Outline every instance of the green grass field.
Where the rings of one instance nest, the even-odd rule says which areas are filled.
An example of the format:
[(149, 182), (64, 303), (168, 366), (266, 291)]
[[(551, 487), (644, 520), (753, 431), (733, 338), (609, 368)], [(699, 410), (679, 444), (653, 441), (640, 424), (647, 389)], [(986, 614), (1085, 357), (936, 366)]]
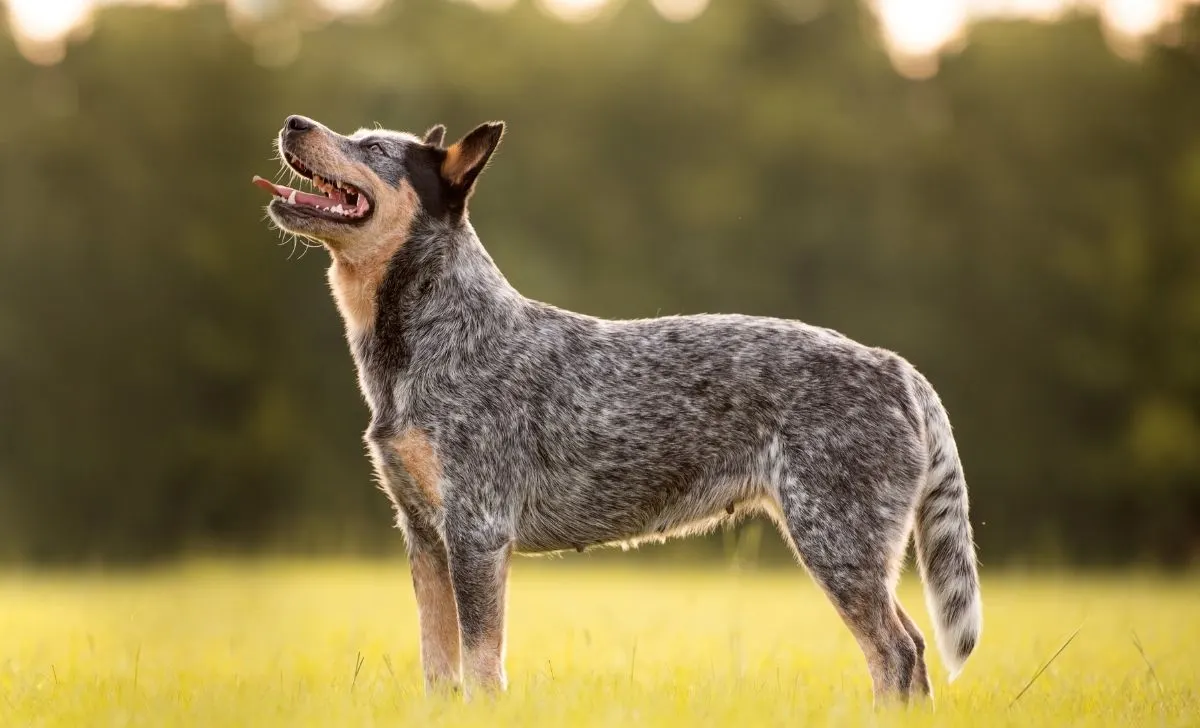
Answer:
[[(425, 697), (421, 686), (413, 600), (404, 563), (361, 562), (203, 563), (152, 573), (121, 575), (6, 574), (0, 581), (0, 726), (413, 726), (432, 725), (527, 726), (698, 726), (845, 725), (1200, 726), (1200, 579), (1170, 581), (1148, 577), (991, 576), (984, 581), (985, 626), (982, 643), (959, 680), (949, 686), (936, 654), (929, 655), (936, 696), (935, 709), (874, 712), (862, 656), (832, 609), (800, 569), (739, 573), (723, 568), (678, 570), (634, 564), (621, 568), (539, 560), (517, 560), (510, 594), (509, 692), (497, 701)], [(927, 634), (929, 624), (915, 576), (909, 574), (901, 597)], [(1013, 706), (1013, 699), (1069, 635), (1082, 625), (1078, 637)]]

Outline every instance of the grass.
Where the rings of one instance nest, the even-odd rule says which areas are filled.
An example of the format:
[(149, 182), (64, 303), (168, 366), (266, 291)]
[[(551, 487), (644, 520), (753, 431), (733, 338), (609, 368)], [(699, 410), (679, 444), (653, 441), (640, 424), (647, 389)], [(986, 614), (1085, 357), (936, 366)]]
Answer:
[[(1104, 577), (994, 575), (984, 580), (985, 636), (961, 678), (949, 686), (936, 653), (929, 656), (937, 697), (935, 709), (873, 711), (864, 661), (848, 632), (800, 569), (736, 573), (722, 567), (684, 570), (523, 560), (515, 564), (510, 600), (509, 693), (497, 701), (463, 701), (423, 696), (416, 642), (415, 611), (406, 569), (401, 563), (342, 562), (201, 563), (136, 575), (11, 574), (0, 576), (0, 726), (397, 726), (424, 725), (537, 726), (1010, 725), (1184, 726), (1200, 724), (1200, 579), (1167, 580), (1146, 576)], [(929, 624), (914, 576), (906, 578), (901, 597), (927, 634)], [(1031, 679), (1077, 628), (1078, 636), (1031, 684)]]

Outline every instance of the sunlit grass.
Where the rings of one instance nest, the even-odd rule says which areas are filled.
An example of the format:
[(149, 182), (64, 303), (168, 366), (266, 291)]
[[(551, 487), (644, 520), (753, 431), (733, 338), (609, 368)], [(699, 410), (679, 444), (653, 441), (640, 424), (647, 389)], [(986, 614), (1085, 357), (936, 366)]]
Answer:
[[(497, 702), (425, 698), (421, 689), (413, 599), (403, 563), (342, 563), (198, 564), (151, 574), (90, 576), (8, 574), (0, 577), (0, 726), (363, 726), (478, 725), (482, 726), (769, 725), (1043, 725), (1180, 726), (1200, 724), (1200, 580), (1169, 581), (1147, 577), (1098, 578), (997, 576), (984, 580), (985, 624), (983, 643), (959, 680), (950, 686), (936, 654), (929, 657), (938, 699), (935, 711), (873, 713), (866, 669), (856, 646), (829, 606), (799, 569), (746, 574), (719, 567), (672, 571), (661, 566), (581, 567), (578, 562), (517, 561), (510, 595), (509, 693)], [(1067, 637), (1082, 624), (1079, 636), (1011, 708), (1014, 697)], [(928, 622), (914, 577), (902, 589), (903, 600), (928, 634)]]

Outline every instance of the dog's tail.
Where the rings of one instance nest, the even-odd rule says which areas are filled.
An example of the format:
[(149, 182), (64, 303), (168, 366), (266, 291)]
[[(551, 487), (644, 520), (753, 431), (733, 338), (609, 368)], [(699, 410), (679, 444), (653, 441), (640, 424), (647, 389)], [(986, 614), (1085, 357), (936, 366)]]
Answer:
[(968, 499), (965, 478), (946, 411), (932, 387), (922, 375), (916, 374), (916, 399), (925, 418), (928, 455), (927, 481), (917, 503), (915, 525), (917, 555), (928, 608), (934, 623), (936, 641), (952, 682), (976, 646), (982, 629), (982, 608), (972, 530), (968, 516)]

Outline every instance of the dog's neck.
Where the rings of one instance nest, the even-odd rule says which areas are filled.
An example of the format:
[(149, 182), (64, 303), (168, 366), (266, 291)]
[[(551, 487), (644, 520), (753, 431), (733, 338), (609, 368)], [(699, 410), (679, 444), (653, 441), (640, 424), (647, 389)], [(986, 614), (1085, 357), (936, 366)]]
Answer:
[(332, 261), (328, 271), (328, 279), (335, 302), (343, 320), (348, 338), (352, 343), (366, 335), (374, 328), (378, 314), (377, 295), (381, 285), (389, 269), (389, 262), (404, 243), (405, 235), (399, 233), (391, 237), (386, 236), (367, 249), (353, 253), (335, 249), (330, 250)]
[(372, 409), (377, 411), (397, 377), (420, 376), (425, 368), (450, 367), (493, 346), (497, 337), (514, 325), (525, 300), (509, 283), (492, 260), (468, 221), (452, 226), (431, 222), (418, 224), (384, 264), (373, 267), (356, 266), (335, 255), (328, 275), (346, 325), (348, 338), (360, 375), (360, 384)]

